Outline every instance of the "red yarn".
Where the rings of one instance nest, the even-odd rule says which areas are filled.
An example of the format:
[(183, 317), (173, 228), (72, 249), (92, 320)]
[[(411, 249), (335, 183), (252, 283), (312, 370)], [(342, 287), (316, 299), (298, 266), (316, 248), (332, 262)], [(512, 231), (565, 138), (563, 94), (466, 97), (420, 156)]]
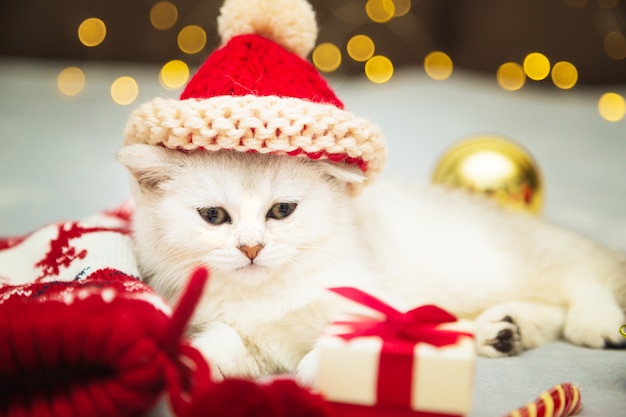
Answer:
[(290, 97), (299, 98), (318, 103), (327, 103), (342, 109), (345, 107), (313, 65), (274, 42), (256, 34), (234, 36), (228, 43), (210, 55), (189, 82), (182, 93), (179, 99), (204, 99), (212, 97), (229, 95), (236, 96), (248, 95)]
[[(170, 372), (167, 377), (170, 400), (175, 411), (178, 416), (186, 415), (188, 407), (190, 407), (194, 400), (205, 393), (211, 385), (211, 380), (209, 367), (201, 353), (188, 344), (180, 344), (177, 349), (170, 350), (170, 360), (174, 363), (182, 364), (189, 363), (193, 364), (194, 368), (168, 367)], [(166, 330), (164, 341), (178, 341), (182, 339), (187, 325), (201, 296), (208, 279), (208, 270), (198, 267), (192, 274), (186, 289), (179, 300)], [(176, 348), (173, 344), (171, 347)]]
[(156, 296), (148, 286), (118, 271), (101, 269), (85, 280), (70, 282), (36, 283), (27, 285), (0, 288), (0, 333), (4, 341), (0, 345), (0, 415), (8, 417), (134, 416), (143, 414), (152, 407), (168, 386), (174, 411), (182, 413), (198, 391), (206, 391), (210, 382), (208, 366), (198, 351), (179, 340), (208, 275), (205, 270), (194, 273), (178, 307), (171, 318), (149, 299)]
[(187, 413), (178, 417), (333, 417), (332, 410), (322, 397), (313, 393), (299, 386), (293, 380), (277, 380), (267, 385), (239, 379), (228, 379), (215, 385), (203, 395), (188, 409)]
[(327, 153), (326, 151), (312, 152), (306, 152), (300, 148), (285, 153), (291, 157), (292, 156), (304, 155), (309, 158), (315, 160), (322, 158), (324, 156), (329, 160), (333, 162), (344, 162), (352, 165), (356, 165), (360, 168), (362, 172), (367, 172), (368, 168), (368, 163), (360, 158), (349, 157), (347, 154), (339, 154)]

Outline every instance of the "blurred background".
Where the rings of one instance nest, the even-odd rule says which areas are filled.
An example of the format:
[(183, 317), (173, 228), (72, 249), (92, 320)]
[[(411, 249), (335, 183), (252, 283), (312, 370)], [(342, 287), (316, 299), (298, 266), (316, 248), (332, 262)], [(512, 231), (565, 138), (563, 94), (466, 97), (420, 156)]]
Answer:
[[(499, 69), (503, 78), (522, 77), (512, 64), (523, 65), (528, 53), (541, 53), (552, 65), (547, 74), (524, 74), (544, 84), (560, 83), (560, 88), (570, 88), (577, 83), (600, 84), (626, 82), (626, 2), (621, 0), (445, 0), (312, 0), (320, 27), (316, 64), (322, 71), (355, 74), (363, 74), (368, 61), (374, 57), (380, 72), (385, 70), (385, 57), (396, 68), (406, 65), (428, 63), (431, 67), (452, 66), (488, 73), (495, 77)], [(215, 21), (222, 0), (148, 0), (136, 1), (114, 0), (24, 0), (4, 3), (0, 20), (0, 55), (11, 56), (69, 59), (79, 64), (86, 61), (150, 62), (164, 65), (173, 60), (179, 60), (189, 67), (196, 67), (218, 43)], [(520, 88), (520, 80), (504, 88)], [(437, 50), (445, 54), (433, 57), (428, 55)], [(533, 64), (541, 67), (542, 60)], [(554, 66), (559, 61), (567, 64)]]

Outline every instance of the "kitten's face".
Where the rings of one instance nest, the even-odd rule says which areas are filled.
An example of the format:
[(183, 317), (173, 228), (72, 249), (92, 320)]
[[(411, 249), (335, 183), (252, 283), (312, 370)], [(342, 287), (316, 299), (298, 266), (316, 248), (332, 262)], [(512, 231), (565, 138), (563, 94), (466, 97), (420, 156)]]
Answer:
[[(118, 157), (129, 169), (138, 181), (134, 193), (138, 208), (135, 214), (135, 236), (141, 258), (160, 257), (164, 259), (139, 261), (154, 264), (153, 268), (167, 268), (169, 264), (207, 265), (213, 272), (248, 281), (261, 281), (296, 262), (307, 262), (307, 253), (323, 250), (324, 242), (331, 237), (337, 223), (345, 221), (345, 181), (358, 180), (359, 176), (324, 163), (313, 163), (300, 158), (262, 155), (223, 151), (218, 153), (196, 152), (185, 154), (146, 145), (134, 145), (121, 151)], [(343, 181), (337, 180), (337, 176), (344, 177)]]

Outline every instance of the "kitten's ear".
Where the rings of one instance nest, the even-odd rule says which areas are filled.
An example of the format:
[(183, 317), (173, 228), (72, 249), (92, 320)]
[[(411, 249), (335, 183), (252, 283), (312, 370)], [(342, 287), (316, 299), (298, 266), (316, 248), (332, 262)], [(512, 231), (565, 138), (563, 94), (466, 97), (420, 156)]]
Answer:
[(350, 184), (355, 184), (364, 182), (366, 178), (365, 176), (358, 166), (350, 164), (346, 164), (329, 162), (321, 161), (323, 171), (329, 176)]
[(152, 191), (157, 189), (159, 184), (170, 179), (171, 174), (181, 163), (180, 158), (177, 158), (176, 151), (166, 149), (159, 146), (140, 144), (134, 144), (126, 146), (119, 150), (116, 156), (117, 160), (123, 164), (133, 176), (142, 189)]

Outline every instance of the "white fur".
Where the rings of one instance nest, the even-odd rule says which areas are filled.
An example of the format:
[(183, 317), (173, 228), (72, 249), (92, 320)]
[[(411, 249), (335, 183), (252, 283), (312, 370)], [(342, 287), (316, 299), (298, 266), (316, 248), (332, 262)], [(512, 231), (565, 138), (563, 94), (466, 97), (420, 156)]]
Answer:
[[(309, 381), (315, 369), (315, 339), (336, 314), (351, 305), (324, 291), (327, 287), (352, 285), (393, 301), (401, 309), (432, 302), (462, 317), (476, 319), (478, 352), (486, 356), (512, 355), (563, 336), (573, 343), (594, 347), (620, 343), (619, 326), (625, 322), (623, 310), (626, 305), (626, 264), (622, 256), (600, 247), (579, 236), (524, 214), (514, 214), (460, 191), (452, 191), (434, 186), (408, 187), (380, 181), (367, 187), (359, 197), (351, 197), (346, 183), (362, 181), (362, 176), (350, 169), (294, 157), (247, 154), (232, 151), (183, 153), (148, 145), (133, 145), (123, 148), (117, 156), (135, 177), (133, 191), (137, 206), (133, 220), (139, 265), (151, 285), (168, 299), (175, 299), (191, 269), (198, 264), (209, 266), (212, 278), (192, 322), (196, 342), (218, 374), (256, 377), (270, 373), (298, 371), (303, 380)], [(233, 221), (217, 226), (205, 222), (196, 210), (203, 207), (225, 207)], [(285, 201), (298, 202), (295, 212), (283, 220), (265, 219), (271, 204)], [(252, 265), (237, 246), (265, 245)]]

